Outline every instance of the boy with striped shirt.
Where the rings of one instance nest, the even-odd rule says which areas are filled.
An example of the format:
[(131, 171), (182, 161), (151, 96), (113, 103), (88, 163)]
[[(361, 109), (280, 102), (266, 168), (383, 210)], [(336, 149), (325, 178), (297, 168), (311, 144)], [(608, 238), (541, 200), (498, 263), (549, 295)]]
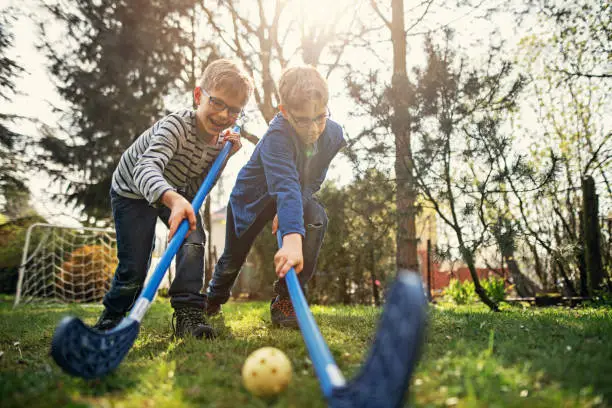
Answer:
[(205, 243), (206, 237), (199, 214), (195, 214), (190, 203), (225, 142), (229, 140), (233, 142), (232, 155), (241, 147), (239, 135), (226, 130), (234, 125), (253, 90), (252, 81), (242, 68), (228, 60), (216, 60), (207, 67), (199, 86), (195, 88), (194, 95), (197, 108), (177, 111), (160, 120), (140, 135), (123, 154), (112, 178), (111, 203), (117, 236), (118, 264), (111, 288), (104, 298), (105, 309), (94, 327), (99, 330), (109, 330), (116, 326), (130, 309), (143, 288), (155, 239), (155, 227), (158, 216), (168, 225), (170, 240), (183, 219), (189, 220), (190, 229), (176, 256), (176, 275), (169, 289), (176, 324), (174, 328), (176, 336), (213, 337), (214, 331), (207, 325), (202, 313), (206, 303), (205, 295), (201, 294), (203, 284)]

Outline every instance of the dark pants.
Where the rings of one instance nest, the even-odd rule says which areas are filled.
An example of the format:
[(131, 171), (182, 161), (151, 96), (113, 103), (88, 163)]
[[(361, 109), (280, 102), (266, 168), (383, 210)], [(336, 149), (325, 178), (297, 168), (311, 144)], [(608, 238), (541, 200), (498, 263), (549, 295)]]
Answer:
[[(142, 290), (150, 263), (155, 241), (155, 227), (158, 216), (167, 226), (170, 211), (167, 207), (153, 208), (145, 199), (133, 199), (122, 197), (111, 189), (111, 205), (116, 229), (118, 264), (109, 292), (105, 296), (103, 302), (106, 308), (117, 313), (124, 313), (130, 310)], [(177, 253), (175, 261), (176, 267), (176, 275), (169, 289), (172, 307), (176, 308), (185, 307), (205, 308), (206, 296), (200, 293), (203, 287), (205, 246), (206, 236), (199, 216), (197, 213), (197, 230), (192, 232), (183, 243)]]
[[(259, 215), (253, 224), (240, 237), (236, 236), (231, 205), (227, 206), (226, 236), (224, 252), (217, 263), (207, 291), (208, 301), (212, 303), (222, 304), (227, 302), (232, 287), (255, 239), (267, 223), (273, 219), (276, 213), (275, 204), (271, 204)], [(304, 265), (302, 271), (297, 275), (303, 290), (314, 274), (319, 253), (327, 227), (328, 220), (324, 208), (316, 200), (312, 199), (306, 202), (304, 206), (304, 222), (306, 233), (303, 242), (303, 251)], [(274, 281), (274, 292), (282, 297), (289, 297), (285, 278)]]

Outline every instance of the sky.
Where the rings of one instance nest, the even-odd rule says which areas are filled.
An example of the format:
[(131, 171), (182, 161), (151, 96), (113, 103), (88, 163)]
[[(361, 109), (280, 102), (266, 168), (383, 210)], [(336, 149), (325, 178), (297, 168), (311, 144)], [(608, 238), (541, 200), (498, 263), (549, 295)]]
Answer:
[[(30, 19), (22, 15), (13, 24), (14, 42), (9, 54), (13, 59), (25, 69), (24, 73), (15, 80), (17, 94), (13, 96), (11, 102), (2, 106), (2, 113), (20, 115), (33, 118), (44, 123), (52, 123), (56, 118), (52, 111), (52, 106), (61, 106), (62, 100), (57, 94), (54, 86), (46, 70), (44, 57), (35, 48), (37, 29)], [(64, 217), (56, 214), (70, 211), (59, 205), (54, 205), (49, 198), (52, 191), (47, 191), (52, 180), (44, 174), (29, 174), (28, 184), (31, 190), (32, 198), (31, 202), (39, 213), (62, 224), (75, 224), (71, 217)], [(18, 120), (12, 128), (22, 134), (29, 135), (38, 135), (38, 124), (28, 120)], [(26, 11), (34, 10), (29, 8), (34, 2), (27, 0), (24, 4), (13, 0), (0, 0), (0, 9), (9, 6)], [(19, 3), (23, 6), (18, 8)]]

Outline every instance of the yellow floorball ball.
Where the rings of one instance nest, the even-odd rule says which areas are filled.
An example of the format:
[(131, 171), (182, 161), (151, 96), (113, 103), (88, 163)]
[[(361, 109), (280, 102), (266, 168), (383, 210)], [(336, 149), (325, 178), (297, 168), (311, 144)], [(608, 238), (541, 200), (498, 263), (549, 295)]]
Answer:
[(242, 368), (242, 377), (245, 388), (255, 395), (261, 397), (269, 397), (277, 394), (284, 390), (291, 381), (292, 373), (292, 368), (291, 363), (287, 356), (279, 349), (272, 347), (264, 347), (255, 351), (248, 356)]

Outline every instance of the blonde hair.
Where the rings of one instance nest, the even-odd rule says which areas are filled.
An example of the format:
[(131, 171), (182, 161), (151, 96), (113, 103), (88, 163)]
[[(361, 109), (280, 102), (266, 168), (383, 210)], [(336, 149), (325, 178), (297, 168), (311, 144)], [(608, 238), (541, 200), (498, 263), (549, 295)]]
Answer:
[(298, 109), (303, 105), (309, 101), (316, 101), (321, 103), (327, 105), (329, 98), (329, 94), (327, 82), (323, 76), (312, 66), (299, 66), (286, 69), (282, 74), (279, 83), (280, 103), (289, 108)]
[(251, 78), (240, 63), (227, 59), (218, 59), (209, 64), (206, 68), (200, 81), (200, 87), (209, 92), (222, 89), (233, 97), (239, 97), (243, 98), (245, 104), (253, 92), (253, 82)]

